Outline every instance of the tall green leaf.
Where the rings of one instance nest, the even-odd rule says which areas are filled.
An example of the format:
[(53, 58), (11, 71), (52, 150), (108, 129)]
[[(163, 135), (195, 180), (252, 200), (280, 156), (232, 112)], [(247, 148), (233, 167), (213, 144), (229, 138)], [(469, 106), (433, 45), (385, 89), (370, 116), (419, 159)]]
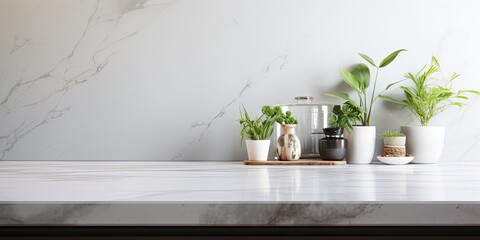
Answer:
[(369, 88), (368, 87), (370, 83), (370, 71), (367, 65), (362, 63), (355, 65), (353, 69), (352, 70), (352, 74), (358, 79), (362, 79), (363, 87), (363, 89)]
[(347, 101), (350, 100), (351, 100), (348, 94), (346, 93), (326, 93), (324, 94), (325, 96), (336, 97)]
[(397, 56), (400, 52), (404, 51), (408, 51), (405, 49), (402, 49), (398, 50), (392, 53), (382, 60), (379, 66), (379, 68), (381, 68), (385, 67), (391, 63)]
[(340, 74), (342, 78), (351, 88), (360, 93), (361, 91), (362, 93), (360, 86), (359, 80), (351, 73), (346, 70), (342, 70), (341, 69)]
[(435, 56), (432, 56), (432, 61), (433, 65), (434, 65), (440, 69), (440, 64), (438, 60)]
[(375, 67), (377, 67), (373, 60), (373, 59), (366, 55), (362, 53), (358, 53), (359, 55), (369, 63)]
[(397, 81), (393, 83), (390, 83), (386, 88), (384, 91), (388, 90), (389, 88), (397, 84), (406, 80), (408, 79), (403, 79), (398, 81)]
[(407, 105), (406, 103), (402, 101), (388, 96), (380, 95), (379, 94), (379, 98), (383, 99), (382, 100), (398, 104), (406, 106)]
[(471, 93), (476, 95), (480, 95), (480, 91), (472, 90), (461, 90), (458, 92), (465, 93)]

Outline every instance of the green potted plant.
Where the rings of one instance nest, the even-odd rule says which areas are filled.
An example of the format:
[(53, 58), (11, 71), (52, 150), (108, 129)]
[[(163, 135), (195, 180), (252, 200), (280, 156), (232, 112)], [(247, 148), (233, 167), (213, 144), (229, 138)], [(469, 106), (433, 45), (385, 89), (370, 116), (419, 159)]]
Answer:
[(279, 160), (298, 160), (301, 156), (301, 144), (299, 138), (296, 136), (295, 131), (296, 124), (298, 124), (298, 120), (294, 117), (290, 111), (286, 111), (286, 114), (281, 111), (275, 110), (277, 115), (277, 120), (276, 118), (277, 123), (281, 124), (282, 132), (276, 143), (277, 152), (277, 156)]
[(437, 59), (433, 55), (431, 65), (427, 68), (426, 64), (417, 74), (409, 73), (405, 74), (405, 80), (410, 80), (412, 86), (401, 86), (405, 97), (404, 99), (398, 99), (380, 94), (380, 98), (386, 101), (398, 104), (409, 109), (418, 119), (421, 125), (419, 126), (402, 126), (402, 131), (406, 136), (406, 149), (416, 158), (411, 162), (416, 163), (433, 163), (439, 160), (443, 150), (445, 130), (445, 126), (428, 126), (431, 119), (444, 111), (451, 106), (456, 106), (461, 107), (465, 105), (463, 101), (468, 100), (467, 94), (471, 94), (480, 95), (480, 92), (473, 90), (463, 90), (455, 91), (452, 87), (453, 81), (459, 77), (459, 74), (454, 73), (447, 79), (442, 77), (440, 65)]
[(270, 138), (273, 132), (273, 128), (274, 124), (277, 120), (278, 116), (281, 111), (279, 107), (272, 108), (269, 106), (262, 106), (262, 115), (257, 118), (251, 119), (244, 106), (240, 110), (240, 118), (241, 130), (240, 134), (242, 139), (241, 140), (242, 144), (245, 138), (247, 138), (246, 143), (248, 158), (250, 160), (267, 161), (268, 157), (269, 150), (270, 144)]
[(378, 78), (379, 70), (389, 65), (397, 57), (399, 53), (407, 50), (401, 49), (390, 54), (381, 61), (378, 65), (367, 55), (360, 53), (359, 54), (363, 59), (375, 69), (375, 76), (372, 91), (368, 95), (367, 90), (370, 86), (370, 69), (367, 65), (362, 63), (355, 65), (351, 71), (341, 70), (340, 74), (343, 80), (358, 96), (358, 102), (350, 98), (349, 94), (345, 93), (328, 93), (324, 95), (340, 98), (363, 110), (359, 117), (359, 125), (352, 126), (350, 131), (345, 131), (345, 136), (348, 141), (347, 156), (347, 162), (351, 164), (369, 164), (373, 160), (375, 149), (376, 130), (375, 126), (371, 126), (371, 119), (373, 106), (378, 98), (378, 94), (376, 94), (376, 87)]
[(319, 141), (319, 145), (320, 155), (322, 159), (327, 160), (342, 160), (346, 157), (347, 141), (342, 136), (344, 130), (351, 131), (352, 127), (356, 125), (360, 121), (360, 117), (362, 113), (362, 109), (361, 109), (356, 105), (352, 103), (347, 101), (341, 106), (336, 104), (333, 109), (333, 113), (329, 119), (329, 124), (333, 127), (324, 128), (325, 138), (323, 138)]

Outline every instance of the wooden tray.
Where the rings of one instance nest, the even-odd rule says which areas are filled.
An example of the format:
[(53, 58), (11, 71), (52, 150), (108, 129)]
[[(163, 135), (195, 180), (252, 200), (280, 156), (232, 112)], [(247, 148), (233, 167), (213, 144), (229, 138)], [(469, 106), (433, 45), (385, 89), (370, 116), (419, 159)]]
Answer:
[(320, 160), (300, 159), (302, 160), (290, 161), (283, 161), (275, 160), (261, 161), (247, 160), (243, 161), (244, 165), (280, 165), (284, 166), (289, 165), (320, 165), (327, 166), (342, 165), (346, 165), (346, 161), (334, 161)]

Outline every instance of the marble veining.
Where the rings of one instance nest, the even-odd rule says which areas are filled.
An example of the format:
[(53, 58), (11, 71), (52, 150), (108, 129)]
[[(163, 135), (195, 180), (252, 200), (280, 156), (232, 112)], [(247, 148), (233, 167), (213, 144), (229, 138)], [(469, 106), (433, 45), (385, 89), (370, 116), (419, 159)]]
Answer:
[(477, 173), (480, 169), (480, 163), (391, 166), (376, 164), (370, 165), (277, 167), (273, 166), (244, 166), (239, 162), (200, 162), (196, 161), (156, 162), (98, 162), (2, 161), (0, 165), (0, 225), (46, 224), (75, 225), (149, 224), (154, 225), (356, 225), (434, 225), (439, 224), (480, 225), (480, 178)]
[(246, 91), (254, 85), (254, 79), (258, 79), (257, 81), (267, 78), (268, 74), (274, 69), (283, 70), (283, 69), (287, 63), (287, 59), (288, 55), (283, 55), (276, 58), (266, 65), (260, 74), (260, 76), (252, 76), (238, 94), (237, 96), (224, 106), (221, 109), (212, 119), (207, 122), (193, 122), (191, 125), (192, 128), (196, 128), (201, 127), (203, 128), (202, 132), (177, 153), (171, 160), (176, 160), (184, 158), (184, 153), (194, 144), (203, 140), (203, 138), (208, 132), (213, 123), (218, 120), (225, 115), (226, 111), (230, 109), (234, 104), (238, 102)]
[[(446, 74), (455, 71), (463, 75), (455, 86), (460, 89), (480, 89), (477, 73), (480, 33), (480, 22), (477, 12), (480, 2), (467, 0), (407, 0), (390, 2), (343, 0), (339, 1), (245, 0), (93, 0), (89, 1), (77, 0), (62, 1), (50, 0), (2, 0), (0, 5), (0, 156), (2, 160), (235, 160), (247, 158), (245, 148), (239, 145), (238, 109), (242, 104), (257, 115), (262, 105), (292, 102), (295, 96), (304, 95), (314, 96), (319, 102), (336, 104), (341, 102), (324, 96), (325, 92), (346, 90), (340, 81), (339, 70), (361, 61), (355, 52), (364, 52), (377, 59), (396, 49), (405, 48), (409, 50), (381, 73), (377, 89), (384, 89), (390, 81), (399, 80), (406, 71), (417, 71), (435, 54), (441, 61)], [(476, 122), (480, 113), (478, 98), (472, 98), (467, 109), (452, 108), (432, 121), (433, 125), (446, 125), (446, 146), (441, 161), (475, 162), (480, 150), (478, 146), (480, 131)], [(372, 121), (378, 132), (408, 124), (419, 124), (406, 110), (380, 101), (374, 107)], [(380, 136), (377, 142), (377, 152), (381, 151)], [(377, 19), (391, 19), (380, 23)]]
[[(8, 119), (11, 115), (24, 120), (18, 121), (16, 125), (10, 125), (8, 129), (2, 129), (3, 135), (0, 135), (0, 160), (4, 157), (20, 140), (39, 127), (63, 116), (72, 107), (63, 105), (64, 97), (79, 86), (95, 79), (108, 66), (118, 47), (121, 43), (130, 39), (176, 1), (152, 1), (142, 0), (108, 1), (95, 0), (97, 1), (82, 2), (73, 8), (71, 12), (84, 10), (88, 13), (84, 15), (85, 24), (79, 30), (80, 34), (73, 40), (70, 48), (66, 50), (62, 56), (52, 62), (47, 71), (31, 73), (34, 63), (33, 59), (46, 56), (38, 56), (37, 49), (23, 67), (22, 71), (12, 86), (8, 86), (8, 92), (5, 96), (1, 96), (0, 115), (4, 119)], [(36, 39), (14, 35), (14, 43), (10, 55), (35, 42), (39, 47), (43, 47), (49, 41), (57, 41), (61, 39), (52, 39), (51, 34), (58, 29), (53, 28), (43, 39)], [(125, 18), (129, 18), (138, 14), (149, 16), (133, 29), (124, 30)], [(41, 8), (45, 11), (50, 8), (59, 7), (52, 1), (43, 1), (38, 6), (36, 12)], [(33, 101), (31, 95), (36, 94), (35, 88), (46, 87)], [(91, 48), (87, 51), (92, 55), (85, 55), (85, 47)], [(6, 1), (2, 3), (7, 7), (12, 2)], [(66, 19), (60, 19), (59, 25)], [(79, 61), (86, 64), (78, 65)], [(153, 11), (145, 11), (151, 8)], [(21, 116), (16, 115), (19, 111)], [(33, 112), (37, 116), (32, 116)]]
[(253, 206), (247, 205), (238, 205), (237, 207), (216, 205), (211, 207), (209, 211), (202, 215), (202, 220), (211, 224), (224, 224), (225, 222), (236, 223), (263, 224), (272, 225), (280, 224), (293, 225), (313, 224), (315, 225), (326, 224), (349, 223), (354, 219), (369, 215), (376, 209), (380, 208), (381, 204), (369, 204), (341, 206), (332, 206), (310, 203), (303, 204), (292, 204), (270, 205), (257, 205)]

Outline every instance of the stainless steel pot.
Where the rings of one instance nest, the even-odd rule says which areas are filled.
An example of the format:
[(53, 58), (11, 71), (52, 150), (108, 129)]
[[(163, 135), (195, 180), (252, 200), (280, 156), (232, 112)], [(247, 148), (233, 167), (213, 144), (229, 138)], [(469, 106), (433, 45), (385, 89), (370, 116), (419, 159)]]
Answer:
[[(331, 127), (328, 123), (328, 119), (332, 113), (334, 105), (330, 104), (325, 104), (315, 103), (314, 97), (295, 97), (295, 102), (288, 104), (278, 104), (284, 113), (287, 111), (291, 111), (293, 116), (299, 120), (296, 129), (296, 134), (300, 140), (302, 148), (301, 158), (320, 158), (318, 143), (320, 139), (324, 137), (323, 128)], [(274, 136), (275, 142), (281, 134), (281, 126), (277, 122), (275, 126)]]

